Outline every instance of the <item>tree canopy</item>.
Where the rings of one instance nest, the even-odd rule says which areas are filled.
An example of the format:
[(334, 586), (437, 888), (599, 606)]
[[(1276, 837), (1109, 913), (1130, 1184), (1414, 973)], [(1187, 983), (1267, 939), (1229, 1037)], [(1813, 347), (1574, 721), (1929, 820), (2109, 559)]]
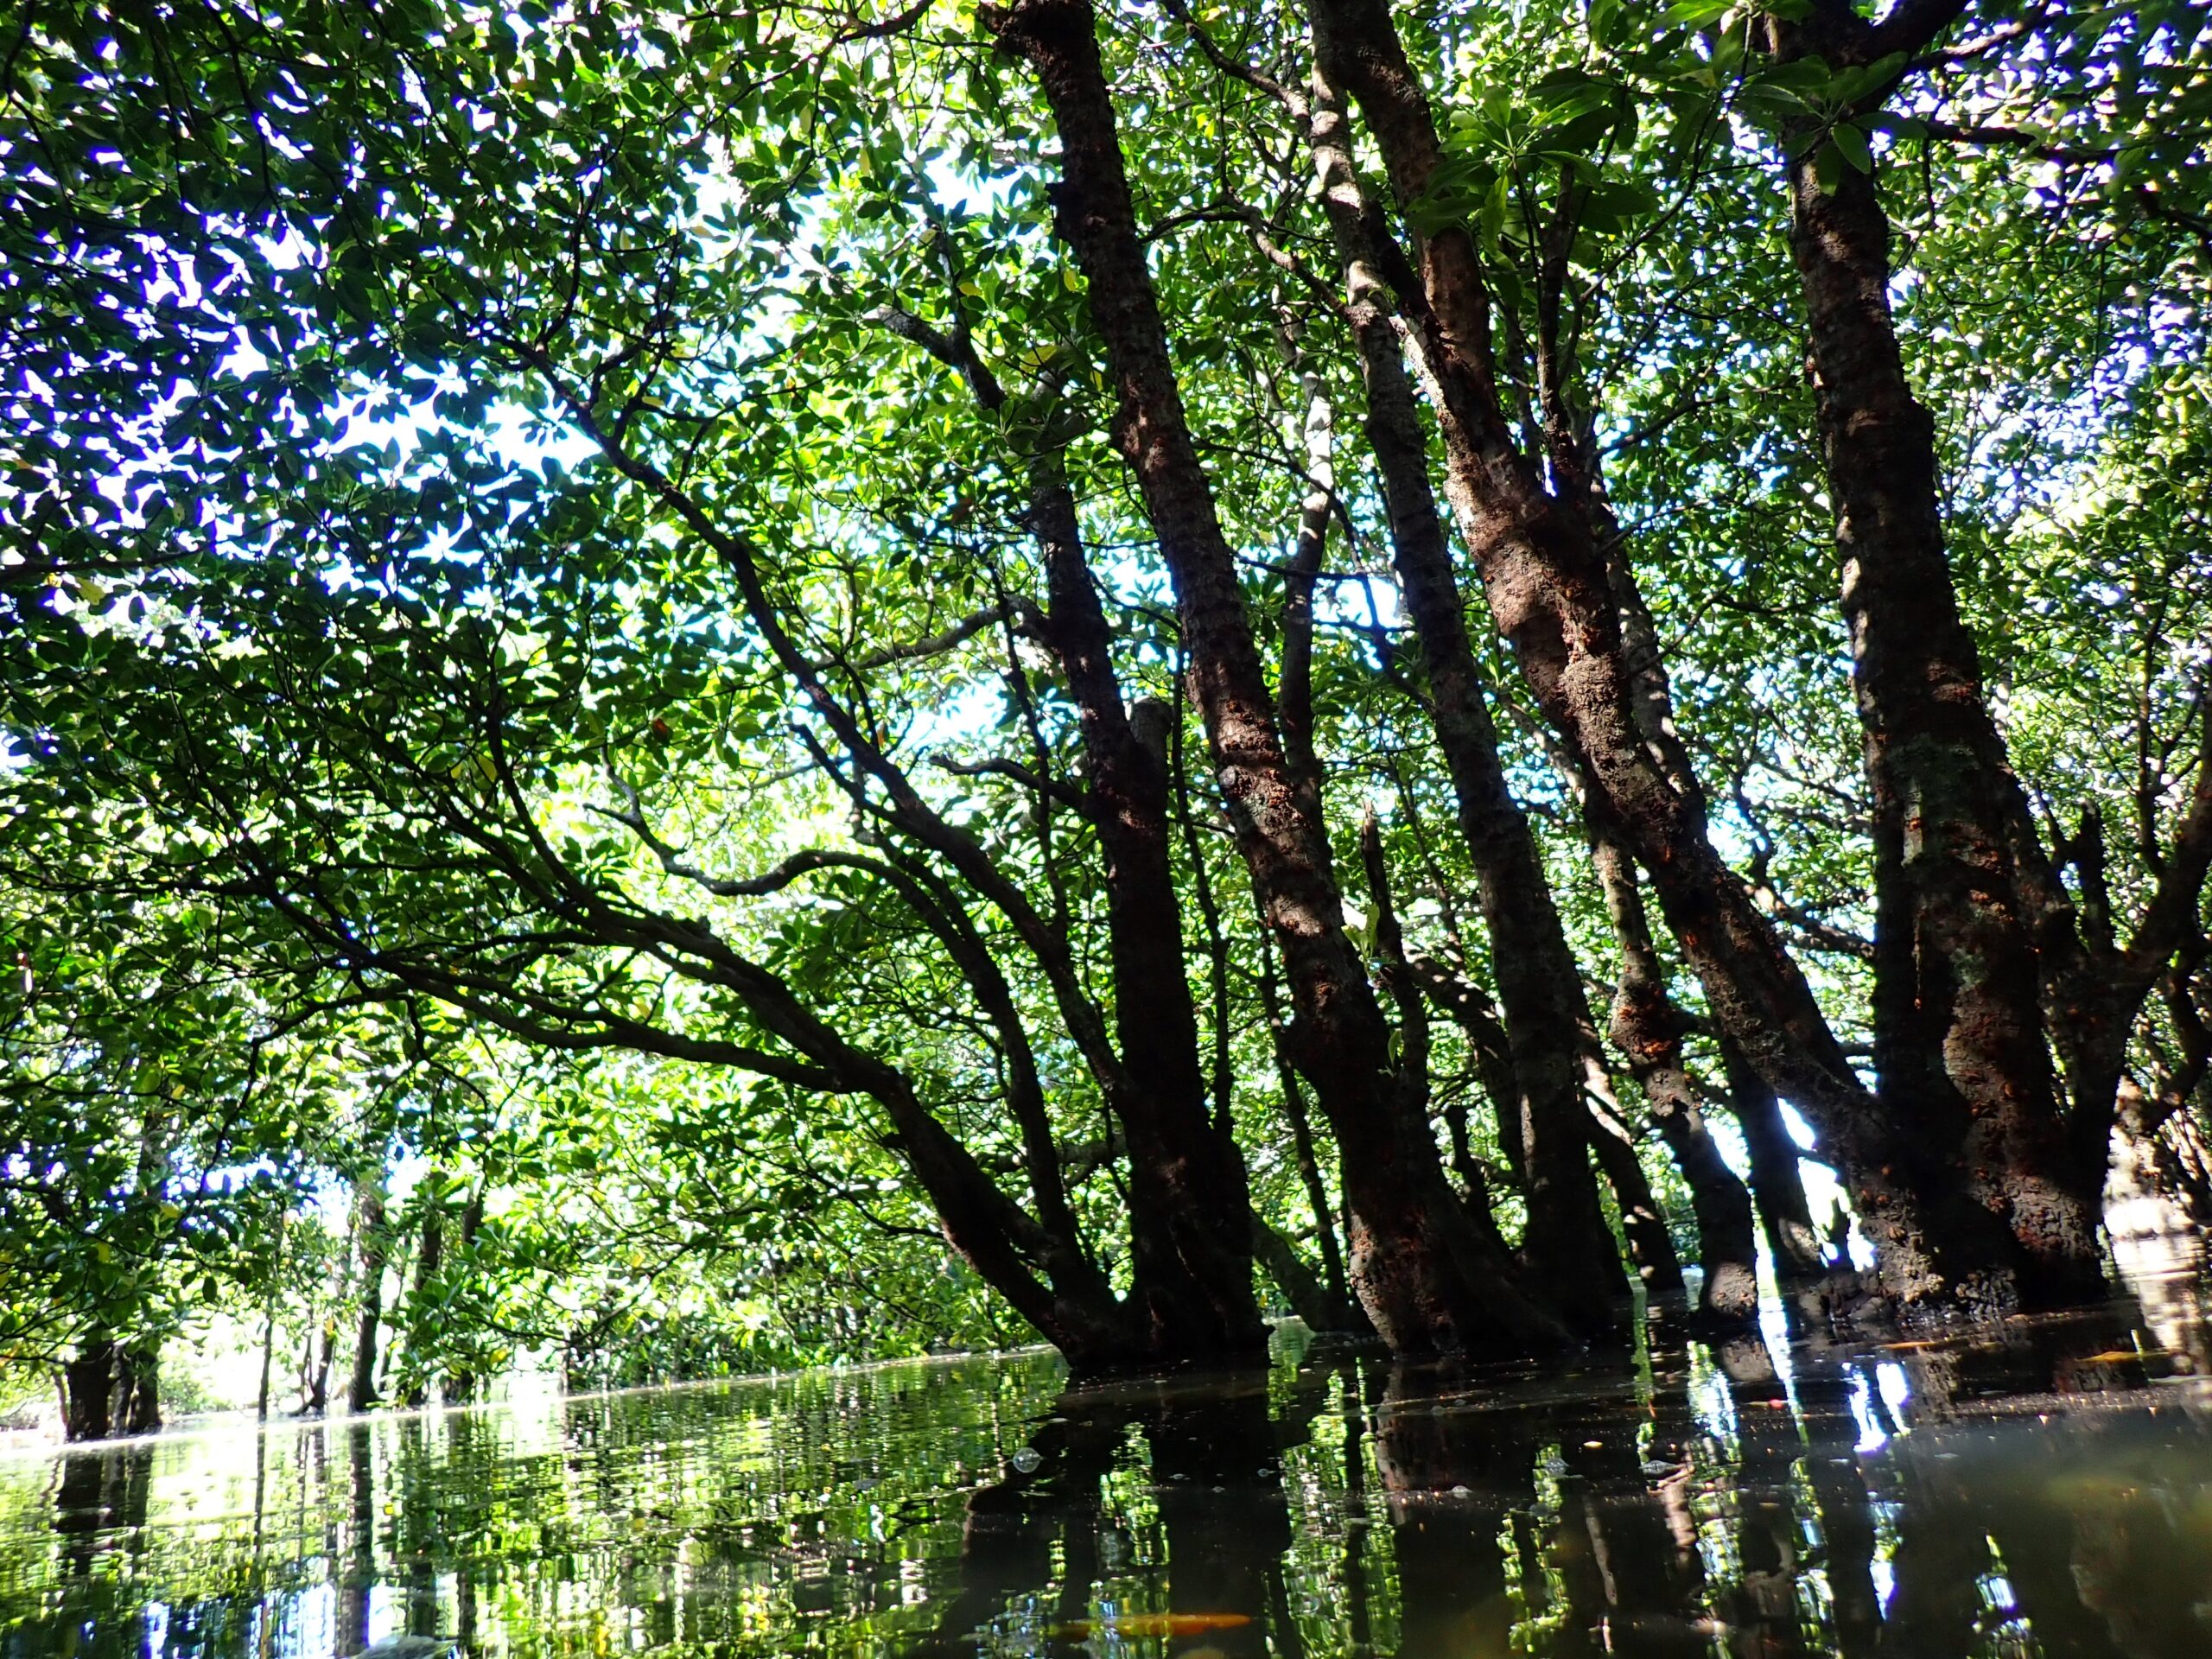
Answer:
[[(1039, 1335), (1094, 1369), (1248, 1354), (1275, 1307), (1412, 1352), (1533, 1353), (1620, 1338), (1632, 1281), (1727, 1329), (1751, 1318), (1761, 1257), (1808, 1318), (1944, 1319), (2077, 1301), (2106, 1282), (2101, 1211), (2114, 1146), (2135, 1145), (2190, 1202), (2207, 1093), (2212, 775), (2205, 7), (1968, 0), (1124, 6), (1070, 0), (696, 9), (421, 0), (133, 8), (31, 0), (0, 59), (0, 912), (9, 941), (0, 1350), (108, 1404), (195, 1308), (224, 1302), (286, 1338), (310, 1402), (351, 1351), (356, 1400), (470, 1389), (518, 1348), (553, 1345), (594, 1379)], [(1835, 1179), (1853, 1242), (1807, 1201), (1796, 1128)]]

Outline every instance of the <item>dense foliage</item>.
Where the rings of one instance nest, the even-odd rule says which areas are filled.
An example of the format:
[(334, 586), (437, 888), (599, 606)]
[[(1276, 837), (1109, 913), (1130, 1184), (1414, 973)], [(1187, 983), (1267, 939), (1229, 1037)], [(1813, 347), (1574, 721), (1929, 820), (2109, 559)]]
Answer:
[[(0, 863), (6, 938), (0, 1354), (85, 1365), (103, 1426), (166, 1338), (213, 1306), (265, 1325), (280, 1401), (464, 1395), (524, 1349), (597, 1382), (1043, 1334), (1086, 1365), (1249, 1351), (1264, 1305), (1421, 1350), (1529, 1351), (1613, 1332), (1630, 1275), (1662, 1296), (1698, 1262), (1708, 1320), (1748, 1318), (1755, 1207), (1772, 1269), (1817, 1314), (1988, 1313), (2092, 1293), (2109, 1142), (2179, 1184), (2206, 1095), (2212, 753), (2204, 7), (1827, 1), (1088, 7), (385, 3), (129, 8), (27, 0), (0, 65)], [(1858, 1220), (1860, 1277), (1806, 1204), (1782, 1102), (1808, 1122)]]

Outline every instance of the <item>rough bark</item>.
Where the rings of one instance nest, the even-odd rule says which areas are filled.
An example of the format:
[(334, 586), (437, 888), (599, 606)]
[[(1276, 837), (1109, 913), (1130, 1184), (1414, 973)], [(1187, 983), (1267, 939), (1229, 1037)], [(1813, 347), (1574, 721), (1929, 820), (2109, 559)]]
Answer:
[(1557, 1343), (1560, 1332), (1459, 1216), (1429, 1133), (1390, 1054), (1387, 1024), (1345, 932), (1317, 788), (1287, 763), (1237, 575), (1186, 420), (1130, 198), (1115, 112), (1098, 56), (1092, 10), (1083, 0), (1027, 0), (982, 14), (1003, 50), (1026, 60), (1037, 73), (1062, 141), (1064, 177), (1054, 192), (1058, 232), (1076, 253), (1119, 398), (1115, 439), (1131, 468), (1173, 583), (1195, 700), (1242, 852), (1284, 961), (1295, 1013), (1290, 1037), (1297, 1062), (1338, 1135), (1354, 1224), (1352, 1278), (1380, 1332), (1399, 1349), (1526, 1350)]
[(1367, 391), (1366, 434), (1384, 492), (1394, 565), (1421, 652), (1433, 728), (1452, 781), (1460, 829), (1473, 864), (1516, 1089), (1515, 1128), (1529, 1215), (1522, 1253), (1534, 1277), (1548, 1286), (1577, 1329), (1593, 1333), (1618, 1329), (1628, 1288), (1591, 1171), (1592, 1123), (1584, 1103), (1580, 1033), (1587, 1018), (1576, 969), (1533, 833), (1509, 785), (1429, 474), (1426, 438), (1375, 254), (1341, 101), (1326, 79), (1317, 73), (1306, 112), (1307, 134), (1345, 288), (1345, 309)]
[[(1942, 1149), (1930, 1177), (1955, 1182), (2017, 1240), (2018, 1294), (2036, 1306), (2094, 1298), (2103, 1287), (2095, 1205), (2102, 1170), (2086, 1182), (2071, 1160), (2044, 1027), (2040, 963), (2015, 853), (2025, 804), (1987, 704), (1977, 646), (1961, 614), (1944, 544), (1934, 422), (1909, 385), (1890, 311), (1890, 227), (1873, 176), (1847, 168), (1832, 190), (1815, 177), (1816, 143), (1789, 165), (1791, 245), (1807, 307), (1809, 365), (1830, 497), (1872, 803), (1875, 863), (1875, 1062), (1885, 1110)], [(1774, 35), (1784, 55), (1813, 53), (1841, 64), (1872, 48), (1872, 29), (1845, 8), (1821, 6), (1806, 28)]]
[[(1492, 613), (1547, 719), (1573, 749), (1650, 879), (1673, 932), (1704, 986), (1713, 1017), (1777, 1090), (1800, 1107), (1838, 1160), (1877, 1255), (1883, 1289), (1909, 1317), (2009, 1306), (2017, 1288), (2010, 1236), (1989, 1211), (1951, 1194), (1956, 1171), (1925, 1156), (1924, 1124), (1891, 1116), (1858, 1080), (1798, 967), (1710, 842), (1701, 799), (1677, 787), (1640, 728), (1637, 677), (1627, 651), (1604, 551), (1586, 519), (1550, 493), (1516, 444), (1499, 398), (1490, 346), (1490, 306), (1474, 244), (1462, 229), (1446, 228), (1418, 241), (1414, 257), (1386, 271), (1410, 321), (1433, 395), (1447, 458), (1446, 493), (1480, 571)], [(1402, 206), (1423, 195), (1442, 156), (1431, 107), (1382, 0), (1317, 0), (1313, 13), (1318, 61), (1360, 105)]]

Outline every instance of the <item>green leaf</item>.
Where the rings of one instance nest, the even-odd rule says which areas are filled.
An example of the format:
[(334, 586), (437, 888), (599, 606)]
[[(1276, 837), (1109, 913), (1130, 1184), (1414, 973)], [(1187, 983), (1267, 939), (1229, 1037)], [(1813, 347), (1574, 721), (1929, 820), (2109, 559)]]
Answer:
[(1834, 195), (1839, 188), (1848, 163), (1842, 151), (1831, 137), (1821, 143), (1815, 154), (1813, 163), (1814, 176), (1819, 191), (1825, 195)]
[(1867, 134), (1864, 129), (1853, 123), (1839, 123), (1831, 130), (1830, 137), (1834, 147), (1849, 166), (1860, 175), (1871, 175), (1874, 164)]

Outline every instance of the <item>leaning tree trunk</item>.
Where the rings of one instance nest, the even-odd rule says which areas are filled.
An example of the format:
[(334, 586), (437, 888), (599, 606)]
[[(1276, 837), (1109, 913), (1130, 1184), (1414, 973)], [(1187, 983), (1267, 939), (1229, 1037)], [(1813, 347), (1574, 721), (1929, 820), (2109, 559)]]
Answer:
[[(1839, 1163), (1878, 1255), (1885, 1289), (1904, 1312), (1940, 1314), (1982, 1302), (1981, 1287), (2006, 1274), (2013, 1260), (2009, 1235), (1973, 1205), (1945, 1204), (1916, 1154), (1922, 1126), (1891, 1118), (1855, 1075), (1803, 976), (1712, 843), (1700, 798), (1678, 787), (1639, 730), (1638, 679), (1628, 653), (1604, 552), (1586, 518), (1548, 493), (1516, 442), (1500, 402), (1489, 334), (1490, 302), (1474, 242), (1462, 228), (1446, 227), (1419, 241), (1414, 259), (1395, 258), (1388, 275), (1412, 326), (1434, 395), (1447, 460), (1446, 492), (1481, 573), (1491, 610), (1547, 719), (1574, 750), (1651, 880), (1673, 932), (1703, 983), (1713, 1017), (1775, 1088), (1802, 1109)], [(1318, 62), (1360, 105), (1402, 206), (1421, 200), (1444, 156), (1430, 105), (1382, 0), (1316, 0), (1312, 10)]]
[(1037, 72), (1061, 138), (1064, 176), (1055, 193), (1058, 228), (1088, 280), (1090, 302), (1120, 398), (1115, 429), (1170, 571), (1191, 667), (1190, 683), (1244, 860), (1282, 956), (1293, 996), (1295, 1058), (1338, 1136), (1354, 1225), (1352, 1279), (1378, 1330), (1395, 1348), (1522, 1351), (1555, 1344), (1561, 1332), (1459, 1212), (1425, 1117), (1418, 1114), (1391, 1052), (1388, 1025), (1345, 928), (1318, 789), (1287, 764), (1237, 574), (1188, 427), (1133, 206), (1087, 0), (1026, 0), (982, 14), (1002, 49), (1027, 60)]
[(1533, 1278), (1547, 1286), (1576, 1328), (1592, 1334), (1618, 1331), (1628, 1292), (1618, 1249), (1604, 1217), (1591, 1167), (1592, 1124), (1582, 1095), (1581, 1031), (1587, 1017), (1578, 975), (1534, 836), (1509, 785), (1428, 470), (1426, 439), (1378, 271), (1339, 97), (1318, 73), (1306, 116), (1309, 141), (1346, 291), (1345, 308), (1367, 391), (1366, 433), (1383, 488), (1395, 566), (1427, 673), (1431, 720), (1455, 791), (1459, 823), (1476, 873), (1478, 899), (1491, 937), (1492, 968), (1517, 1091), (1514, 1126), (1529, 1211), (1522, 1252)]

